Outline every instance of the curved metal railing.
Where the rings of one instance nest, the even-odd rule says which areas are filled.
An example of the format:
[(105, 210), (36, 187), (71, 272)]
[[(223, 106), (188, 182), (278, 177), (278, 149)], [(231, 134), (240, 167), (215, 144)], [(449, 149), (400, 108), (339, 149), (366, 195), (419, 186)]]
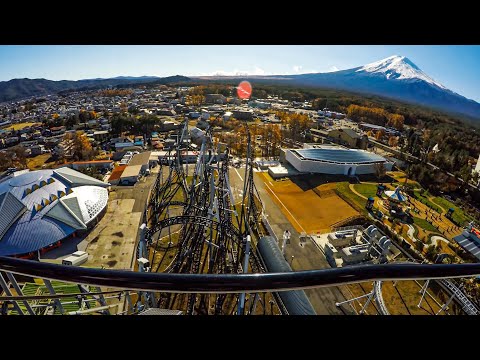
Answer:
[(154, 291), (178, 293), (230, 293), (283, 291), (331, 286), (369, 281), (424, 279), (437, 279), (474, 276), (480, 274), (480, 264), (394, 264), (353, 266), (342, 268), (302, 271), (282, 273), (240, 274), (185, 274), (151, 273), (86, 268), (45, 263), (6, 257), (0, 257), (0, 270), (23, 275), (67, 282), (114, 288), (145, 291)]
[(382, 281), (375, 281), (374, 285), (375, 299), (379, 309), (379, 313), (382, 315), (390, 315), (383, 298), (382, 289), (382, 285), (383, 285)]

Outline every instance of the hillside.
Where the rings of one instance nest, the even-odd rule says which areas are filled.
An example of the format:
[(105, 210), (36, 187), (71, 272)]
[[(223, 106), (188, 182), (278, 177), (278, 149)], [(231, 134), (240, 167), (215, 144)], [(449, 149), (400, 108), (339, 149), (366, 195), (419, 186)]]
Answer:
[(71, 90), (81, 90), (111, 87), (129, 84), (136, 85), (146, 83), (153, 83), (164, 84), (178, 82), (187, 82), (191, 79), (187, 77), (177, 75), (163, 78), (157, 77), (120, 77), (108, 79), (93, 79), (73, 81), (65, 80), (55, 81), (44, 79), (16, 79), (0, 82), (0, 102), (11, 101), (17, 100), (34, 96), (42, 96), (52, 94), (56, 94), (62, 91)]
[[(246, 76), (249, 80), (262, 83), (308, 87), (327, 88), (351, 91), (364, 94), (372, 94), (414, 104), (421, 105), (446, 112), (460, 114), (480, 120), (480, 104), (448, 89), (425, 73), (406, 57), (396, 55), (361, 67), (326, 73), (315, 73), (292, 75)], [(227, 77), (203, 77), (204, 80), (227, 80)]]

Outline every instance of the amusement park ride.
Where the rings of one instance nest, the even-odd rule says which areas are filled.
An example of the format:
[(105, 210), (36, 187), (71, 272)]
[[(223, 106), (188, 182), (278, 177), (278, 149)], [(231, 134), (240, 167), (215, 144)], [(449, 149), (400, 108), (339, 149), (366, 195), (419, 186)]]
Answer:
[[(375, 288), (367, 296), (369, 303), (373, 298), (381, 299), (381, 280), (425, 279), (440, 279), (480, 275), (480, 264), (377, 264), (304, 271), (291, 271), (274, 238), (263, 225), (263, 205), (253, 180), (253, 158), (251, 136), (246, 123), (247, 158), (240, 196), (234, 197), (229, 178), (231, 162), (228, 149), (215, 143), (211, 127), (207, 129), (195, 163), (190, 164), (183, 154), (195, 150), (188, 140), (188, 120), (185, 120), (179, 130), (176, 146), (160, 159), (160, 169), (150, 194), (140, 230), (135, 271), (127, 271), (68, 266), (4, 257), (0, 257), (0, 313), (5, 314), (140, 314), (144, 313), (202, 315), (214, 314), (234, 315), (315, 313), (305, 295), (298, 290), (362, 282), (375, 280)], [(250, 97), (252, 90), (250, 84), (237, 87), (239, 97)], [(288, 310), (287, 302), (296, 306), (299, 312)], [(29, 286), (20, 284), (28, 278)], [(289, 299), (278, 294), (290, 294)], [(268, 250), (272, 256), (263, 257)], [(479, 313), (475, 307), (470, 313)]]
[[(239, 202), (235, 202), (229, 179), (229, 171), (231, 164), (228, 147), (221, 153), (218, 146), (214, 145), (211, 129), (207, 129), (196, 162), (193, 166), (183, 162), (181, 154), (192, 149), (188, 140), (188, 121), (186, 120), (181, 128), (176, 148), (165, 155), (165, 160), (160, 159), (161, 168), (152, 190), (145, 219), (146, 231), (140, 241), (139, 258), (148, 259), (149, 271), (156, 272), (199, 274), (219, 274), (258, 273), (264, 270), (255, 250), (258, 239), (264, 235), (260, 223), (262, 204), (253, 180), (252, 156), (250, 134), (247, 127), (247, 158), (242, 196)], [(244, 306), (245, 297), (237, 294), (220, 294), (216, 295), (202, 294), (162, 294), (152, 300), (161, 308), (181, 309), (187, 314), (231, 314), (237, 311), (245, 311)], [(255, 301), (251, 303), (250, 312), (255, 309), (260, 298), (254, 294)]]

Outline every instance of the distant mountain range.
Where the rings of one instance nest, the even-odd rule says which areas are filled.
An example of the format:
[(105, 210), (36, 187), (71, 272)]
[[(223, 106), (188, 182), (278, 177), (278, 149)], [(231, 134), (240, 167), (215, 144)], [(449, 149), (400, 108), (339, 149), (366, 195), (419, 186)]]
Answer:
[[(337, 89), (377, 95), (402, 101), (426, 106), (447, 112), (461, 114), (480, 119), (480, 104), (450, 90), (427, 75), (406, 57), (396, 55), (364, 66), (346, 70), (324, 73), (314, 73), (293, 75), (247, 76), (253, 81), (275, 83), (286, 85), (306, 86)], [(202, 77), (202, 79), (216, 79), (239, 78), (239, 76), (229, 77)]]
[(8, 81), (0, 82), (0, 102), (15, 100), (32, 96), (38, 96), (56, 93), (67, 90), (79, 90), (131, 84), (150, 83), (164, 84), (197, 80), (224, 80), (228, 81), (249, 79), (253, 82), (288, 85), (303, 87), (313, 87), (337, 89), (367, 94), (371, 94), (429, 107), (451, 113), (462, 114), (472, 118), (480, 119), (480, 104), (450, 90), (426, 74), (406, 57), (396, 55), (364, 66), (346, 70), (324, 73), (315, 73), (291, 75), (253, 76), (244, 75), (232, 76), (217, 76), (187, 77), (179, 75), (161, 78), (152, 76), (132, 77), (126, 76), (104, 79), (90, 79), (75, 81), (54, 81), (43, 79), (15, 79)]
[(187, 77), (176, 75), (175, 76), (163, 77), (148, 76), (136, 77), (120, 76), (115, 78), (99, 79), (89, 79), (74, 81), (65, 80), (55, 81), (44, 79), (13, 79), (9, 81), (0, 82), (0, 102), (11, 101), (36, 96), (40, 96), (56, 94), (62, 91), (71, 90), (81, 90), (102, 88), (121, 85), (147, 83), (154, 83), (165, 84), (191, 80)]

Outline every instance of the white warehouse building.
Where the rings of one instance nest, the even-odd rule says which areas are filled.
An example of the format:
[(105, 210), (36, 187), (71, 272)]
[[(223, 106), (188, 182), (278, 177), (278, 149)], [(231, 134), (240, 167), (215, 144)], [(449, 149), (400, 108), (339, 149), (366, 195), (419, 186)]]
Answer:
[(285, 149), (285, 160), (297, 170), (302, 173), (321, 173), (328, 174), (349, 175), (371, 174), (375, 173), (375, 164), (383, 163), (387, 171), (391, 171), (393, 164), (386, 159), (379, 155), (363, 150), (329, 146), (315, 146), (315, 148), (293, 149)]

